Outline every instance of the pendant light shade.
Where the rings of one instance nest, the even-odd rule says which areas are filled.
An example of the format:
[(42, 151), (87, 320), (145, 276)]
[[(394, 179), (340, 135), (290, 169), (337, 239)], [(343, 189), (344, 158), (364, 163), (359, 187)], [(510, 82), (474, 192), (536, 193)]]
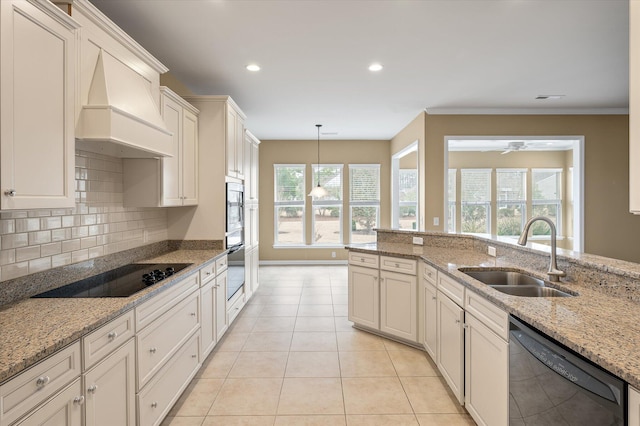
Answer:
[(317, 130), (317, 173), (316, 172), (317, 178), (317, 186), (313, 187), (308, 196), (315, 198), (325, 198), (328, 194), (327, 190), (320, 185), (320, 145), (319, 147), (320, 141), (320, 128), (323, 126), (320, 124), (316, 124)]

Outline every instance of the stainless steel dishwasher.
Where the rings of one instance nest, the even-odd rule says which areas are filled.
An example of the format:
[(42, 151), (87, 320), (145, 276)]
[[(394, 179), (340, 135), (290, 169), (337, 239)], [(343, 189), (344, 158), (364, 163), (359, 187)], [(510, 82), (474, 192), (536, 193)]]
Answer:
[(626, 425), (627, 384), (599, 367), (515, 318), (510, 317), (509, 365), (509, 419), (509, 425), (576, 425), (585, 426)]

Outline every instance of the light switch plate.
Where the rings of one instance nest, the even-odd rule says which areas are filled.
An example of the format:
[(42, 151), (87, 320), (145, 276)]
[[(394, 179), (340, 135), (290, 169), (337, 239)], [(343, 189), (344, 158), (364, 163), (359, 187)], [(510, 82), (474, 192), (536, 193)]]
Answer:
[(423, 245), (424, 243), (424, 241), (422, 237), (413, 237), (413, 244), (419, 245)]
[(496, 248), (492, 246), (488, 246), (488, 255), (494, 257), (496, 257)]

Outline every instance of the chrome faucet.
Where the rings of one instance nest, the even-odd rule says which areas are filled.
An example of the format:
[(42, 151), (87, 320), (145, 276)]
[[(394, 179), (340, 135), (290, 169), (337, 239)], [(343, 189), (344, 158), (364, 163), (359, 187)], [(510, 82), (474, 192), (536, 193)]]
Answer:
[(566, 276), (565, 272), (558, 270), (556, 256), (557, 245), (556, 238), (556, 228), (553, 222), (549, 218), (542, 216), (532, 217), (526, 224), (518, 240), (518, 244), (523, 246), (527, 244), (528, 233), (530, 228), (533, 223), (540, 220), (546, 222), (549, 226), (551, 230), (551, 256), (549, 269), (547, 273), (551, 282), (560, 282), (560, 277)]

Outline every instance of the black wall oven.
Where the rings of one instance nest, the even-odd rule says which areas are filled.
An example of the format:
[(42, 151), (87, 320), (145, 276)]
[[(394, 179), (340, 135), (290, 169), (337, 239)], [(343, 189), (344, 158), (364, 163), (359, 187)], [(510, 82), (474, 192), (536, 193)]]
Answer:
[(228, 182), (226, 186), (226, 246), (228, 250), (228, 276), (227, 299), (229, 300), (243, 288), (245, 277), (245, 261), (244, 238), (244, 186), (238, 183)]

